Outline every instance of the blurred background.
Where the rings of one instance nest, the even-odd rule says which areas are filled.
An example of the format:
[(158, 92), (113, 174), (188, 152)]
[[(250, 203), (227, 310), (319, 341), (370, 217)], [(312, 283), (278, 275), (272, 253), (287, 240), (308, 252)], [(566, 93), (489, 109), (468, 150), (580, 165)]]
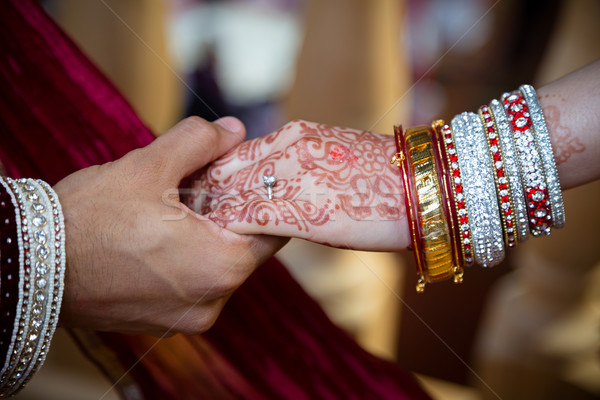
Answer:
[[(526, 82), (539, 87), (600, 57), (600, 3), (596, 0), (545, 1), (493, 0), (243, 0), (232, 1), (167, 0), (48, 0), (43, 2), (50, 14), (113, 81), (157, 135), (187, 115), (199, 115), (209, 120), (232, 114), (246, 122), (249, 138), (268, 134), (289, 120), (298, 118), (391, 134), (393, 124), (417, 125), (475, 108)], [(505, 263), (491, 270), (471, 269), (461, 287), (449, 284), (429, 285), (424, 295), (414, 294), (416, 279), (411, 254), (369, 253), (332, 249), (294, 239), (278, 256), (330, 316), (370, 351), (416, 372), (434, 399), (600, 399), (600, 214), (597, 210), (600, 181), (564, 193), (568, 219), (566, 228), (543, 240), (532, 240), (511, 253)], [(58, 330), (46, 364), (17, 399), (118, 399), (108, 383), (80, 353), (65, 332)]]

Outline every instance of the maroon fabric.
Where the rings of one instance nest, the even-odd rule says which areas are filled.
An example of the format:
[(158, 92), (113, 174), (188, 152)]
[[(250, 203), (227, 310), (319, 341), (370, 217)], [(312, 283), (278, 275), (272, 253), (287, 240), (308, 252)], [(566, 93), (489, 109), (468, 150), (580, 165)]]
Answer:
[(113, 160), (120, 157), (132, 149), (150, 143), (154, 136), (140, 121), (133, 110), (113, 86), (32, 0), (20, 1), (0, 1), (0, 158), (4, 164), (7, 175), (15, 177), (43, 178), (52, 185), (68, 174), (84, 167)]
[[(181, 335), (160, 340), (139, 335), (127, 336), (101, 332), (100, 337), (106, 345), (116, 350), (116, 355), (138, 382), (146, 382), (142, 390), (146, 399), (191, 399), (202, 398), (235, 399), (384, 399), (429, 399), (413, 377), (395, 365), (372, 356), (361, 348), (345, 332), (333, 325), (321, 309), (293, 279), (287, 270), (275, 259), (271, 259), (258, 270), (231, 299), (213, 328), (202, 336), (186, 337)], [(168, 371), (186, 371), (166, 381), (162, 380)], [(156, 365), (164, 366), (157, 370)]]
[(19, 277), (19, 252), (17, 235), (16, 216), (17, 205), (13, 203), (10, 194), (2, 184), (0, 184), (0, 260), (1, 267), (0, 274), (0, 366), (4, 364), (12, 336), (18, 300)]
[[(278, 262), (272, 260), (258, 270), (232, 298), (214, 328), (204, 336), (185, 337), (180, 335), (162, 340), (146, 336), (129, 336), (117, 334), (99, 334), (106, 347), (101, 350), (119, 358), (122, 370), (132, 368), (130, 375), (146, 399), (251, 398), (332, 399), (336, 398), (417, 399), (428, 398), (409, 374), (368, 354), (332, 323)], [(0, 2), (0, 158), (10, 176), (39, 177), (53, 183), (77, 169), (113, 160), (133, 149), (149, 143), (153, 137), (115, 89), (32, 0), (5, 0)], [(115, 381), (120, 377), (109, 366), (101, 365)], [(88, 349), (90, 355), (101, 364), (97, 349)]]
[[(236, 367), (243, 371), (243, 375), (272, 398), (317, 399), (415, 399), (428, 398), (410, 375), (391, 363), (376, 358), (359, 347), (355, 341), (331, 322), (316, 302), (311, 299), (277, 260), (273, 259), (259, 269), (230, 301), (225, 312), (213, 329), (205, 335), (211, 342), (227, 359), (236, 360)], [(238, 359), (236, 355), (242, 353), (247, 355)], [(223, 332), (234, 332), (226, 336)]]

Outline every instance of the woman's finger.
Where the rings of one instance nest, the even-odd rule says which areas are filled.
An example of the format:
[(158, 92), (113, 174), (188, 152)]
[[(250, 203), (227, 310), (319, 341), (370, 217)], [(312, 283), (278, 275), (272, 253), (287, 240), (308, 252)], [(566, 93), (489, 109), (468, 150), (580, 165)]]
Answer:
[(318, 227), (324, 225), (335, 218), (335, 209), (327, 204), (319, 207), (309, 201), (296, 201), (277, 198), (271, 199), (258, 198), (244, 203), (220, 208), (208, 214), (208, 218), (223, 227), (238, 233), (245, 234), (254, 233), (310, 239)]
[(303, 136), (300, 133), (302, 121), (294, 121), (285, 125), (275, 132), (263, 137), (247, 141), (243, 143), (212, 164), (205, 172), (210, 181), (221, 182), (228, 180), (239, 171), (247, 168), (259, 163), (268, 157), (273, 159), (275, 154), (281, 154)]

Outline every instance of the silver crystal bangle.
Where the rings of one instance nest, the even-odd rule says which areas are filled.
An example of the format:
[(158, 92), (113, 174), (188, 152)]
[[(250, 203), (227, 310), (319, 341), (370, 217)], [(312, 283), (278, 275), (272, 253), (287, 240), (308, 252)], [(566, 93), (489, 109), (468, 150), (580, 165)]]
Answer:
[(473, 263), (472, 240), (472, 235), (468, 210), (464, 194), (464, 190), (463, 179), (461, 173), (452, 130), (449, 125), (444, 125), (442, 128), (443, 139), (446, 152), (446, 160), (450, 174), (450, 184), (455, 205), (457, 229), (461, 250), (463, 262), (465, 266), (471, 266)]
[(454, 117), (451, 123), (461, 172), (467, 206), (469, 211), (474, 258), (477, 263), (485, 267), (494, 266), (503, 260), (505, 253), (502, 224), (497, 201), (493, 170), (486, 137), (483, 131), (483, 125), (478, 115), (473, 113), (463, 113)]
[(19, 243), (20, 263), (19, 300), (12, 339), (6, 361), (0, 373), (0, 396), (4, 397), (15, 393), (25, 384), (42, 364), (48, 352), (50, 341), (57, 325), (64, 284), (65, 261), (64, 236), (64, 221), (58, 199), (53, 190), (45, 182), (28, 179), (13, 180), (5, 177), (19, 205), (20, 218), (16, 218), (20, 239)]
[(520, 90), (528, 105), (535, 133), (535, 140), (540, 153), (541, 162), (546, 176), (546, 180), (551, 209), (553, 226), (557, 228), (563, 228), (565, 221), (565, 216), (563, 199), (558, 174), (547, 127), (535, 90), (531, 85), (521, 85)]
[(521, 174), (517, 151), (514, 144), (511, 129), (503, 106), (499, 101), (494, 99), (489, 106), (497, 127), (500, 145), (502, 149), (508, 182), (511, 190), (517, 231), (517, 236), (518, 242), (523, 242), (527, 240), (529, 236), (529, 224), (523, 188), (521, 180)]
[(48, 316), (49, 325), (44, 338), (42, 346), (43, 351), (37, 359), (35, 364), (27, 380), (33, 376), (33, 373), (39, 369), (45, 360), (50, 344), (50, 342), (57, 326), (64, 290), (64, 281), (66, 269), (65, 230), (63, 211), (57, 195), (48, 183), (40, 180), (35, 180), (46, 192), (52, 207), (52, 213), (54, 233), (54, 242), (48, 242), (48, 246), (54, 246), (54, 279), (52, 283), (52, 298), (48, 312)]

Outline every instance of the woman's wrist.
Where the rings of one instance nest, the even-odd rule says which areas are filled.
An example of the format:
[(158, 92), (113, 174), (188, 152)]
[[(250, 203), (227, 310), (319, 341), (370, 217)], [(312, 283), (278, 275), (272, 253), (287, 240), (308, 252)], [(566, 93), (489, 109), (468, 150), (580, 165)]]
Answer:
[(600, 155), (600, 118), (598, 112), (600, 108), (600, 60), (591, 64), (560, 79), (542, 87), (538, 91), (539, 102), (542, 108), (546, 120), (562, 188), (567, 189), (600, 179), (600, 164), (597, 159)]
[[(455, 220), (453, 207), (444, 207), (444, 201), (430, 202), (435, 198), (443, 199), (444, 193), (452, 193), (459, 221), (453, 235), (461, 240), (461, 246), (453, 246), (453, 260), (463, 260), (453, 267), (459, 272), (468, 261), (466, 246), (473, 247), (474, 262), (485, 267), (492, 266), (503, 260), (506, 249), (526, 240), (529, 235), (536, 236), (550, 235), (552, 228), (563, 228), (565, 220), (563, 201), (557, 168), (548, 130), (535, 90), (530, 85), (522, 85), (519, 89), (502, 95), (500, 100), (492, 100), (491, 104), (480, 107), (479, 114), (463, 113), (454, 117), (448, 126), (441, 122), (432, 123), (432, 128), (425, 126), (408, 129), (406, 132), (421, 132), (416, 142), (409, 133), (404, 136), (402, 128), (396, 127), (398, 151), (391, 161), (402, 169), (407, 211), (410, 215), (409, 226), (414, 248), (419, 280), (417, 291), (423, 291), (426, 282), (439, 281), (438, 276), (433, 272), (442, 256), (440, 246), (429, 246), (432, 225), (445, 220), (450, 228)], [(427, 159), (414, 155), (434, 146), (437, 140), (444, 143), (447, 151), (447, 162), (435, 161), (442, 165), (444, 172), (437, 173), (429, 166), (434, 158), (428, 153)], [(434, 229), (435, 238), (447, 238), (440, 229)], [(525, 210), (520, 210), (516, 200), (525, 198)], [(445, 272), (452, 271), (452, 262), (447, 262)], [(560, 138), (560, 132), (554, 129), (554, 138)], [(455, 283), (463, 281), (460, 272)], [(443, 242), (452, 244), (456, 241), (447, 239)], [(427, 258), (428, 251), (437, 256)], [(445, 176), (451, 176), (451, 181), (441, 178)], [(519, 166), (513, 172), (511, 166)]]

